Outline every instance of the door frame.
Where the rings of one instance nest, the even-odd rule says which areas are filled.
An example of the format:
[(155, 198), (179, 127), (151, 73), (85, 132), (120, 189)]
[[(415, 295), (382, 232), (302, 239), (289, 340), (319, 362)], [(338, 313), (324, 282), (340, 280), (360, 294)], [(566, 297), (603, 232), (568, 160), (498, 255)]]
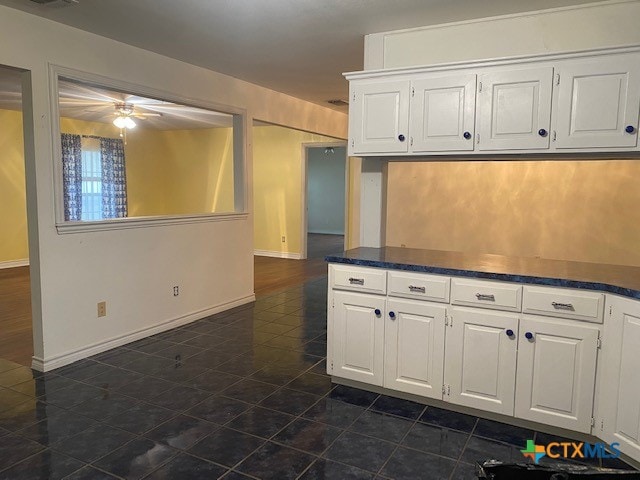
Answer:
[(20, 108), (23, 138), (23, 153), (26, 219), (28, 251), (26, 261), (15, 266), (27, 266), (29, 270), (30, 281), (29, 286), (31, 301), (31, 316), (30, 320), (32, 332), (31, 338), (32, 344), (31, 367), (35, 366), (35, 358), (43, 356), (44, 345), (42, 329), (42, 305), (40, 285), (40, 264), (37, 203), (37, 191), (35, 141), (36, 131), (33, 110), (33, 102), (32, 71), (26, 68), (2, 63), (0, 68), (13, 71), (19, 73), (21, 107)]
[[(301, 182), (301, 233), (301, 246), (300, 259), (307, 259), (307, 247), (308, 213), (307, 209), (308, 193), (308, 161), (309, 149), (313, 148), (342, 147), (347, 148), (347, 141), (336, 140), (332, 142), (310, 142), (302, 143)], [(345, 191), (344, 214), (345, 214), (344, 231), (344, 250), (348, 244), (347, 234), (348, 236), (348, 222), (349, 166), (348, 155), (345, 153), (345, 183), (344, 187)]]

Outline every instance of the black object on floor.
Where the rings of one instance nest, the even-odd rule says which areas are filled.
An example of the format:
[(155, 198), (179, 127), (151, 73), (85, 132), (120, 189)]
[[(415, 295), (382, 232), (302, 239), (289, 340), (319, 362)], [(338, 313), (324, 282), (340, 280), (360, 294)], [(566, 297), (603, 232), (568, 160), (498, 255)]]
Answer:
[(507, 463), (491, 460), (484, 462), (478, 462), (478, 478), (492, 480), (588, 480), (640, 480), (640, 472), (627, 470), (622, 470), (563, 463), (559, 463), (551, 465), (540, 465), (517, 463)]

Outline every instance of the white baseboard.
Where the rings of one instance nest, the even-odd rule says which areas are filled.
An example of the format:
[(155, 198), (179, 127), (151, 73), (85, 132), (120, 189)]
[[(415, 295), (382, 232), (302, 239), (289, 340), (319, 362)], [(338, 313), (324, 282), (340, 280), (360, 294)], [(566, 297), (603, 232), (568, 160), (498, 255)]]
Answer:
[(22, 259), (7, 261), (0, 262), (0, 269), (14, 268), (18, 267), (29, 266), (29, 260), (30, 259), (26, 258)]
[(262, 250), (258, 250), (254, 250), (254, 255), (259, 256), (274, 257), (276, 258), (295, 259), (299, 260), (302, 259), (302, 255), (299, 253), (292, 253), (276, 251)]
[(255, 295), (254, 294), (226, 303), (195, 312), (149, 327), (141, 329), (78, 349), (61, 354), (45, 359), (34, 356), (32, 358), (32, 369), (42, 372), (47, 372), (74, 362), (135, 341), (184, 325), (223, 311), (255, 301)]

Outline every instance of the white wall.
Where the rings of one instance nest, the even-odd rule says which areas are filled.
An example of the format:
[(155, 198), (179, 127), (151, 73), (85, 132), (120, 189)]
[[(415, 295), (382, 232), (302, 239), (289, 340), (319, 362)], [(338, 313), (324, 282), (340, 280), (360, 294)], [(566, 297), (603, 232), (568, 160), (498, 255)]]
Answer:
[(345, 179), (346, 147), (334, 147), (334, 154), (325, 154), (325, 147), (317, 147), (308, 149), (307, 164), (307, 185), (308, 233), (337, 234), (343, 235), (345, 231)]
[(609, 1), (541, 11), (410, 29), (379, 33), (365, 36), (365, 70), (392, 68), (527, 55), (551, 53), (635, 44), (640, 44), (640, 0)]
[[(49, 93), (49, 64), (59, 65), (155, 89), (195, 103), (228, 105), (246, 110), (250, 125), (252, 118), (341, 138), (346, 138), (346, 115), (216, 73), (5, 7), (0, 7), (0, 64), (24, 69), (31, 72), (33, 98), (25, 94), (26, 164), (35, 346), (34, 363), (49, 369), (106, 348), (108, 339), (114, 345), (152, 332), (165, 322), (184, 321), (252, 299), (253, 292), (253, 222), (251, 212), (234, 220), (58, 235), (55, 228), (53, 154), (59, 133), (52, 131), (51, 103), (56, 101)], [(246, 205), (251, 206), (251, 129), (247, 128), (247, 168)], [(96, 319), (96, 302), (107, 301), (107, 317)], [(180, 297), (173, 297), (171, 285), (181, 285)]]

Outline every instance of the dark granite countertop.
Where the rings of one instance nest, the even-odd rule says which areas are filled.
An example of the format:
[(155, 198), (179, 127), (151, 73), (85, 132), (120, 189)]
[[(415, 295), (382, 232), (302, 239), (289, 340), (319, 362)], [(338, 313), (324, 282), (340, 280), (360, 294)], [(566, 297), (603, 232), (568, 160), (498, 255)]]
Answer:
[(640, 299), (640, 267), (613, 265), (533, 258), (513, 257), (490, 254), (479, 254), (393, 247), (382, 248), (358, 248), (324, 257), (327, 262), (391, 269), (503, 281), (604, 291), (628, 297)]

